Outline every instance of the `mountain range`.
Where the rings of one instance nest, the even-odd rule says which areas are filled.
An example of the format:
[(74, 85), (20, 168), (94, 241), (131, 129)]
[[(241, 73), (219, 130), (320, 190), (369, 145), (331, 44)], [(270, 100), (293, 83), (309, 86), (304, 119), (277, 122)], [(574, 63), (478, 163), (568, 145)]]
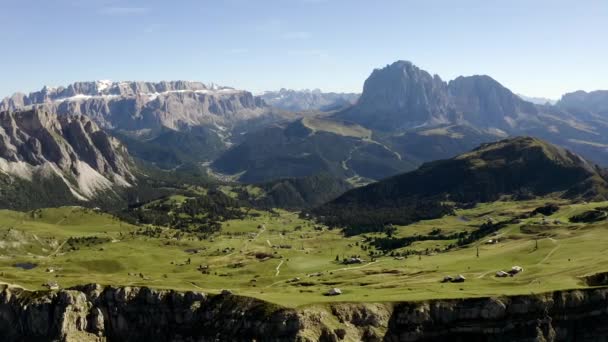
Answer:
[(601, 165), (608, 165), (608, 103), (606, 91), (566, 93), (555, 105), (530, 103), (487, 75), (462, 76), (447, 82), (407, 61), (399, 61), (373, 71), (364, 84), (362, 94), (323, 93), (317, 90), (296, 91), (283, 89), (258, 96), (246, 91), (216, 85), (185, 81), (159, 82), (78, 82), (66, 87), (46, 88), (26, 95), (18, 93), (0, 102), (0, 109), (9, 112), (35, 109), (64, 117), (85, 116), (110, 135), (116, 137), (136, 160), (167, 170), (191, 166), (203, 169), (220, 180), (262, 183), (288, 178), (312, 177), (321, 174), (348, 181), (351, 185), (358, 186), (414, 169), (426, 162), (453, 157), (484, 143), (496, 141), (511, 136), (533, 136), (567, 148)]
[(599, 101), (590, 108), (578, 102), (568, 101), (572, 96), (568, 94), (555, 105), (537, 105), (524, 100), (489, 76), (481, 75), (462, 77), (446, 82), (406, 61), (399, 61), (382, 68), (374, 70), (365, 82), (361, 96), (355, 104), (342, 110), (312, 118), (300, 118), (294, 122), (277, 125), (244, 135), (243, 141), (218, 157), (212, 165), (220, 172), (230, 174), (243, 181), (251, 182), (264, 181), (283, 176), (299, 177), (321, 172), (328, 172), (357, 184), (373, 181), (415, 168), (424, 162), (451, 157), (476, 147), (481, 143), (499, 140), (509, 136), (535, 136), (568, 148), (602, 165), (608, 165), (608, 124)]

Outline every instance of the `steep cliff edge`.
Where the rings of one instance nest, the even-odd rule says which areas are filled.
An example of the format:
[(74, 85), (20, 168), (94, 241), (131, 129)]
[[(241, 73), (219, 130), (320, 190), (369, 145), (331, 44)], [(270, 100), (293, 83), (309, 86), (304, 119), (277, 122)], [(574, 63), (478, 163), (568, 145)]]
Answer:
[(98, 285), (87, 285), (81, 287), (52, 292), (30, 292), (14, 288), (4, 288), (0, 296), (0, 335), (7, 341), (53, 340), (66, 341), (226, 341), (340, 341), (438, 341), (448, 339), (452, 341), (552, 341), (597, 340), (608, 334), (608, 328), (604, 323), (608, 317), (608, 288), (597, 288), (508, 297), (441, 300), (388, 304), (361, 303), (357, 304), (337, 303), (294, 309), (284, 308), (255, 299), (228, 294), (211, 296), (200, 293), (152, 290), (148, 288), (112, 287), (103, 288)]

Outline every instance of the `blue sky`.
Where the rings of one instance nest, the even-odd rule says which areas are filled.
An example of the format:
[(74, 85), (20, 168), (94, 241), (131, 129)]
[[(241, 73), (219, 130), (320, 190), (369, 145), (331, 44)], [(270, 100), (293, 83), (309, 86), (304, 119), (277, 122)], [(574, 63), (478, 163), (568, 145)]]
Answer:
[(0, 0), (0, 98), (18, 90), (26, 92), (40, 89), (44, 85), (65, 85), (78, 80), (199, 80), (256, 91), (286, 88), (319, 88), (329, 91), (361, 91), (364, 80), (372, 70), (400, 59), (410, 60), (419, 66), (448, 80), (461, 75), (488, 74), (516, 92), (528, 95), (556, 98), (566, 91), (608, 89), (608, 1), (518, 0), (443, 0), (410, 1), (404, 0), (148, 0)]

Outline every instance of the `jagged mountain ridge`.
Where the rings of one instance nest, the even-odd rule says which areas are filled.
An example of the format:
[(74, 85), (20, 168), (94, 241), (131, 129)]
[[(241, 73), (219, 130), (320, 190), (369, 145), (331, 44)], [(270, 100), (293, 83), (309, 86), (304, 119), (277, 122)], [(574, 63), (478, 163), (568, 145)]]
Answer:
[(99, 81), (95, 82), (78, 82), (65, 87), (51, 88), (45, 87), (41, 90), (27, 95), (18, 93), (0, 102), (0, 110), (13, 110), (25, 108), (29, 106), (39, 106), (59, 114), (74, 115), (80, 114), (89, 116), (103, 128), (124, 130), (157, 129), (163, 127), (179, 130), (192, 126), (207, 125), (232, 126), (238, 122), (249, 120), (272, 114), (270, 108), (259, 98), (254, 96), (249, 92), (232, 88), (187, 81), (154, 82), (120, 82)]
[(25, 108), (39, 108), (62, 115), (87, 115), (102, 128), (112, 131), (114, 135), (121, 137), (133, 156), (161, 167), (169, 169), (188, 163), (198, 163), (207, 161), (225, 150), (240, 138), (242, 132), (257, 129), (271, 123), (293, 119), (293, 114), (269, 107), (261, 98), (253, 96), (250, 92), (213, 84), (207, 85), (199, 82), (183, 81), (159, 82), (123, 82), (98, 81), (94, 82), (78, 82), (65, 87), (51, 88), (46, 86), (40, 91), (27, 95), (18, 93), (0, 102), (0, 109), (13, 111)]
[[(27, 111), (9, 112), (0, 112), (0, 172), (4, 183), (25, 182), (36, 183), (46, 181), (55, 181), (56, 188), (52, 187), (46, 188), (48, 192), (67, 190), (76, 200), (89, 200), (95, 197), (98, 193), (115, 189), (131, 187), (134, 181), (132, 165), (128, 152), (120, 142), (103, 131), (92, 121), (84, 116), (59, 116), (53, 113), (38, 109), (32, 109)], [(18, 194), (6, 193), (2, 196), (6, 200)], [(40, 194), (20, 194), (35, 196)], [(66, 199), (69, 195), (63, 194)]]
[(260, 97), (268, 104), (274, 107), (289, 111), (320, 111), (325, 112), (343, 109), (352, 105), (356, 102), (360, 95), (355, 93), (345, 93), (323, 92), (319, 89), (309, 90), (294, 90), (282, 88), (278, 91), (265, 91)]
[(522, 99), (487, 75), (461, 76), (448, 82), (443, 81), (438, 75), (433, 75), (419, 68), (409, 61), (398, 61), (380, 69), (375, 69), (365, 82), (363, 94), (358, 102), (353, 107), (336, 114), (337, 118), (353, 121), (368, 127), (386, 131), (395, 131), (449, 124), (459, 124), (468, 123), (478, 128), (502, 131), (516, 129), (526, 120), (537, 121), (539, 112), (535, 105)]

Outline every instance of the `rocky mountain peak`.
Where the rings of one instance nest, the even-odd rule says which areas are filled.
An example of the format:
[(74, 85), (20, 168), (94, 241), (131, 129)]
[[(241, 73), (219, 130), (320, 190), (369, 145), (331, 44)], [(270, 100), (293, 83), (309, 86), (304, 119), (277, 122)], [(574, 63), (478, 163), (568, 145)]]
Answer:
[(424, 125), (448, 123), (448, 107), (447, 84), (438, 76), (434, 76), (407, 61), (398, 61), (381, 69), (375, 69), (365, 82), (362, 95), (355, 106), (340, 115), (343, 119), (351, 120), (369, 127), (390, 130), (408, 128)]
[(362, 96), (355, 106), (337, 115), (339, 118), (353, 121), (367, 127), (390, 131), (409, 129), (418, 127), (466, 123), (482, 129), (488, 129), (502, 134), (518, 127), (523, 120), (536, 120), (538, 111), (534, 104), (523, 100), (488, 75), (461, 76), (447, 83), (439, 77), (419, 68), (409, 61), (398, 61), (380, 69), (375, 69), (365, 82)]
[(109, 136), (87, 117), (81, 116), (58, 116), (54, 113), (38, 109), (32, 109), (27, 111), (9, 112), (0, 112), (0, 171), (11, 177), (32, 181), (37, 178), (59, 177), (76, 197), (83, 200), (93, 198), (97, 192), (111, 189), (115, 186), (124, 187), (130, 186), (134, 178), (130, 168), (132, 164), (125, 148), (115, 139)]
[(451, 105), (455, 113), (454, 120), (461, 122), (465, 121), (478, 127), (489, 128), (496, 128), (504, 130), (508, 130), (516, 127), (519, 119), (522, 114), (528, 118), (539, 113), (533, 103), (525, 101), (488, 75), (476, 75), (466, 77), (461, 76), (449, 82), (448, 87)]

